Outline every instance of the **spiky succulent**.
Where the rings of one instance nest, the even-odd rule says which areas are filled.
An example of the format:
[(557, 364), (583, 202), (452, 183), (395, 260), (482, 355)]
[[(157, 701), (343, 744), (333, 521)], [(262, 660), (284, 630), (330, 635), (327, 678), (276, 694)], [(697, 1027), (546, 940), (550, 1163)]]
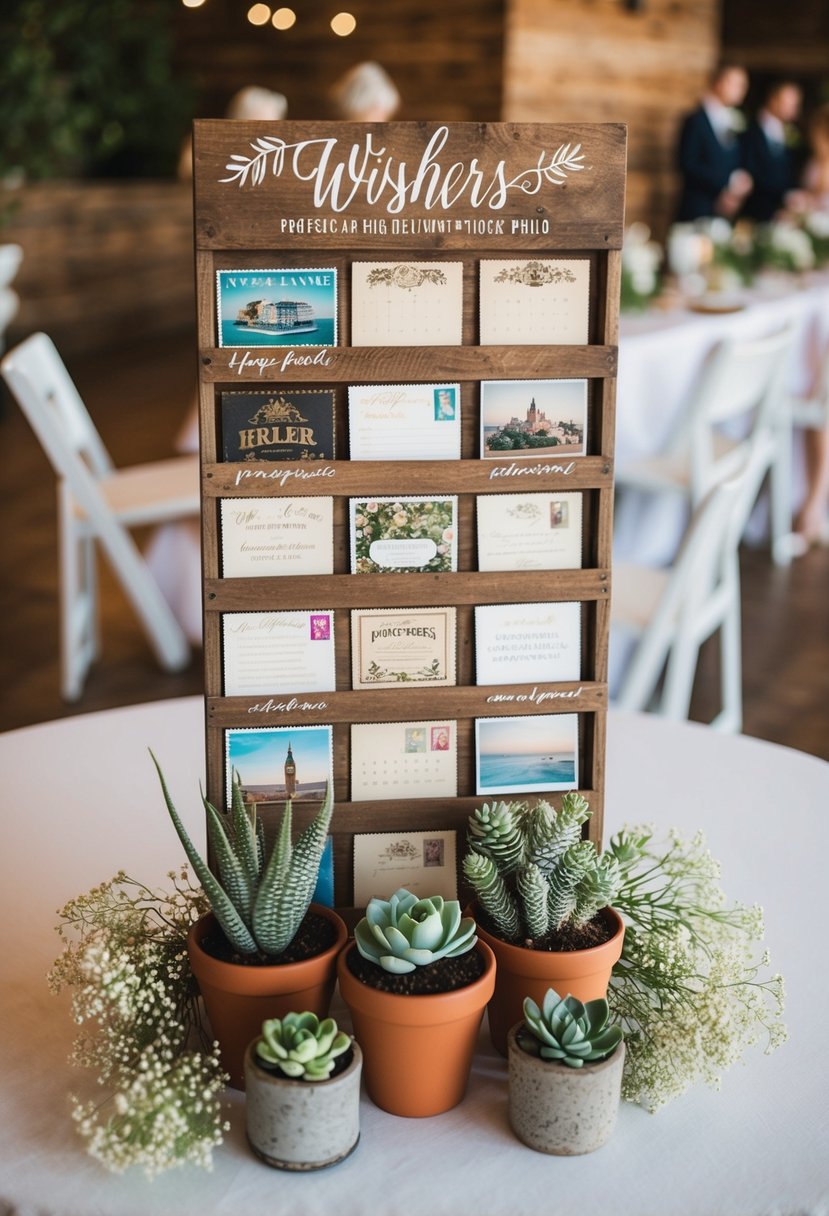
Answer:
[(591, 814), (586, 800), (576, 792), (565, 793), (559, 812), (543, 799), (531, 806), (525, 802), (502, 802), (477, 808), (468, 819), (467, 842), (469, 849), (463, 863), (464, 874), (498, 936), (509, 942), (538, 939), (567, 924), (581, 927), (615, 899), (622, 879), (618, 861), (611, 853), (598, 855), (594, 843), (581, 840), (581, 826)]
[(169, 815), (218, 922), (229, 943), (238, 953), (278, 955), (291, 943), (305, 915), (314, 892), (333, 807), (329, 786), (319, 812), (293, 845), (291, 801), (287, 801), (272, 850), (267, 857), (262, 827), (254, 804), (249, 808), (245, 805), (238, 773), (233, 773), (231, 814), (223, 815), (202, 795), (207, 817), (208, 836), (218, 868), (218, 878), (196, 850), (173, 805), (159, 763), (153, 755)]
[(329, 1017), (321, 1021), (313, 1012), (289, 1013), (283, 1017), (266, 1020), (262, 1026), (262, 1036), (256, 1043), (255, 1052), (258, 1062), (268, 1067), (275, 1068), (288, 1077), (319, 1082), (328, 1078), (335, 1065), (335, 1060), (351, 1047), (351, 1037), (339, 1030), (336, 1021)]
[(525, 1033), (520, 1034), (518, 1040), (520, 1047), (529, 1054), (560, 1062), (574, 1068), (581, 1068), (584, 1064), (604, 1059), (611, 1054), (622, 1040), (623, 1034), (619, 1025), (607, 1025), (609, 1009), (606, 999), (597, 999), (583, 1003), (570, 995), (563, 999), (551, 987), (545, 994), (541, 1008), (529, 997), (525, 998), (523, 1005)]
[(386, 901), (376, 898), (370, 900), (364, 917), (355, 927), (355, 941), (361, 955), (390, 973), (402, 974), (445, 957), (456, 957), (471, 949), (477, 940), (475, 920), (470, 917), (462, 918), (459, 901), (445, 901), (440, 895), (421, 899), (404, 888), (400, 888)]

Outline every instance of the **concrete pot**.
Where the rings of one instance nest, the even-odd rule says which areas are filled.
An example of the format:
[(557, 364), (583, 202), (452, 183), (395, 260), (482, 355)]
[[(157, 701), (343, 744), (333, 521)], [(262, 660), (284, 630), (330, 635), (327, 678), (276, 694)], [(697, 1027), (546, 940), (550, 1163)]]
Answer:
[(527, 1054), (518, 1046), (517, 1033), (524, 1025), (520, 1021), (508, 1033), (509, 1122), (515, 1134), (525, 1145), (539, 1152), (556, 1155), (579, 1155), (595, 1151), (608, 1140), (614, 1129), (621, 1096), (621, 1085), (625, 1054), (624, 1041), (605, 1060), (575, 1068)]
[(245, 1105), (246, 1131), (249, 1144), (258, 1157), (271, 1167), (298, 1172), (312, 1171), (335, 1164), (349, 1156), (360, 1140), (359, 1110), (362, 1055), (358, 1044), (352, 1040), (352, 1060), (344, 1071), (329, 1080), (312, 1082), (289, 1078), (262, 1068), (255, 1061), (255, 1038), (248, 1047), (245, 1056), (246, 1101)]

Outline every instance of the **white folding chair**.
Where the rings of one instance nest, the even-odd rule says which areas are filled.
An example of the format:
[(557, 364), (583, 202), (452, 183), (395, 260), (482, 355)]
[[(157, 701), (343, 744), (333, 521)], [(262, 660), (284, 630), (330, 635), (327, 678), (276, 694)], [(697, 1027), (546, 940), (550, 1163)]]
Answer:
[[(716, 346), (701, 373), (666, 452), (643, 458), (616, 473), (617, 489), (677, 495), (687, 498), (692, 508), (701, 502), (713, 485), (729, 476), (747, 461), (771, 471), (771, 526), (773, 558), (777, 564), (786, 564), (791, 556), (786, 542), (791, 532), (791, 482), (779, 476), (780, 454), (791, 452), (791, 415), (786, 405), (785, 378), (792, 338), (789, 326), (761, 339), (727, 339)], [(626, 509), (624, 493), (618, 507), (620, 517)], [(742, 430), (742, 438), (734, 437), (735, 426)]]
[(696, 508), (673, 566), (665, 569), (615, 562), (613, 577), (611, 646), (620, 648), (634, 640), (636, 644), (613, 697), (621, 708), (653, 711), (672, 719), (687, 719), (701, 644), (716, 632), (720, 632), (720, 676), (721, 710), (710, 725), (723, 732), (738, 733), (742, 724), (742, 676), (740, 610), (739, 541), (766, 469), (758, 455), (733, 476), (714, 485)]
[(58, 513), (60, 562), (61, 690), (65, 700), (76, 700), (81, 694), (87, 671), (100, 649), (95, 541), (99, 542), (147, 634), (162, 668), (179, 671), (189, 660), (189, 643), (127, 529), (199, 514), (198, 456), (185, 456), (116, 470), (55, 346), (47, 335), (37, 332), (4, 357), (0, 371), (35, 432), (58, 477)]
[[(789, 412), (788, 443), (780, 443), (776, 461), (771, 473), (772, 485), (777, 481), (779, 497), (792, 498), (793, 429), (829, 432), (829, 344), (824, 350), (816, 380), (811, 392), (801, 395), (790, 395), (785, 403)], [(802, 555), (808, 544), (801, 535), (792, 534), (782, 542), (782, 548), (789, 558)], [(812, 488), (809, 479), (815, 477), (825, 483), (826, 472), (820, 468), (820, 457), (817, 468), (810, 468), (807, 454), (807, 495)], [(822, 536), (829, 530), (829, 519), (826, 515), (824, 503), (824, 526)]]

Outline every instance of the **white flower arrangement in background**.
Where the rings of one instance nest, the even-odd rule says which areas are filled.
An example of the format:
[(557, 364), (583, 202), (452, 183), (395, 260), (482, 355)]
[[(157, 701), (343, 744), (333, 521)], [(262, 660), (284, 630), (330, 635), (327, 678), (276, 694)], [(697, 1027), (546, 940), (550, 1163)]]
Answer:
[(659, 286), (659, 272), (662, 261), (662, 250), (659, 244), (651, 239), (651, 233), (647, 225), (638, 222), (630, 225), (625, 233), (622, 252), (622, 266), (621, 307), (625, 310), (644, 306), (657, 293)]

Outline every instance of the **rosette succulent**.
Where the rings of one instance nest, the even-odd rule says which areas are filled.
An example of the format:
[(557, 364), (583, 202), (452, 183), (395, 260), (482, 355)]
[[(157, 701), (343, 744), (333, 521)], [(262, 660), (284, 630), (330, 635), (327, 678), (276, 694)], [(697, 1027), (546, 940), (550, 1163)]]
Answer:
[(462, 917), (459, 901), (446, 901), (440, 896), (420, 898), (402, 887), (386, 901), (376, 898), (370, 899), (365, 916), (355, 928), (355, 939), (360, 955), (390, 973), (403, 974), (446, 957), (456, 957), (472, 949), (477, 939), (475, 919)]
[(288, 1077), (310, 1081), (326, 1080), (334, 1068), (336, 1059), (351, 1047), (351, 1037), (339, 1030), (336, 1021), (329, 1017), (321, 1021), (313, 1012), (290, 1013), (283, 1017), (266, 1020), (262, 1026), (262, 1036), (256, 1043), (255, 1051), (257, 1062), (266, 1067), (277, 1069)]
[(583, 1003), (570, 995), (562, 999), (551, 987), (546, 993), (541, 1008), (528, 996), (523, 1003), (525, 1033), (519, 1034), (519, 1045), (528, 1054), (539, 1056), (544, 1059), (557, 1061), (574, 1068), (580, 1068), (586, 1063), (602, 1060), (611, 1054), (622, 1040), (623, 1034), (619, 1025), (607, 1025), (609, 1009), (606, 999), (597, 999)]

